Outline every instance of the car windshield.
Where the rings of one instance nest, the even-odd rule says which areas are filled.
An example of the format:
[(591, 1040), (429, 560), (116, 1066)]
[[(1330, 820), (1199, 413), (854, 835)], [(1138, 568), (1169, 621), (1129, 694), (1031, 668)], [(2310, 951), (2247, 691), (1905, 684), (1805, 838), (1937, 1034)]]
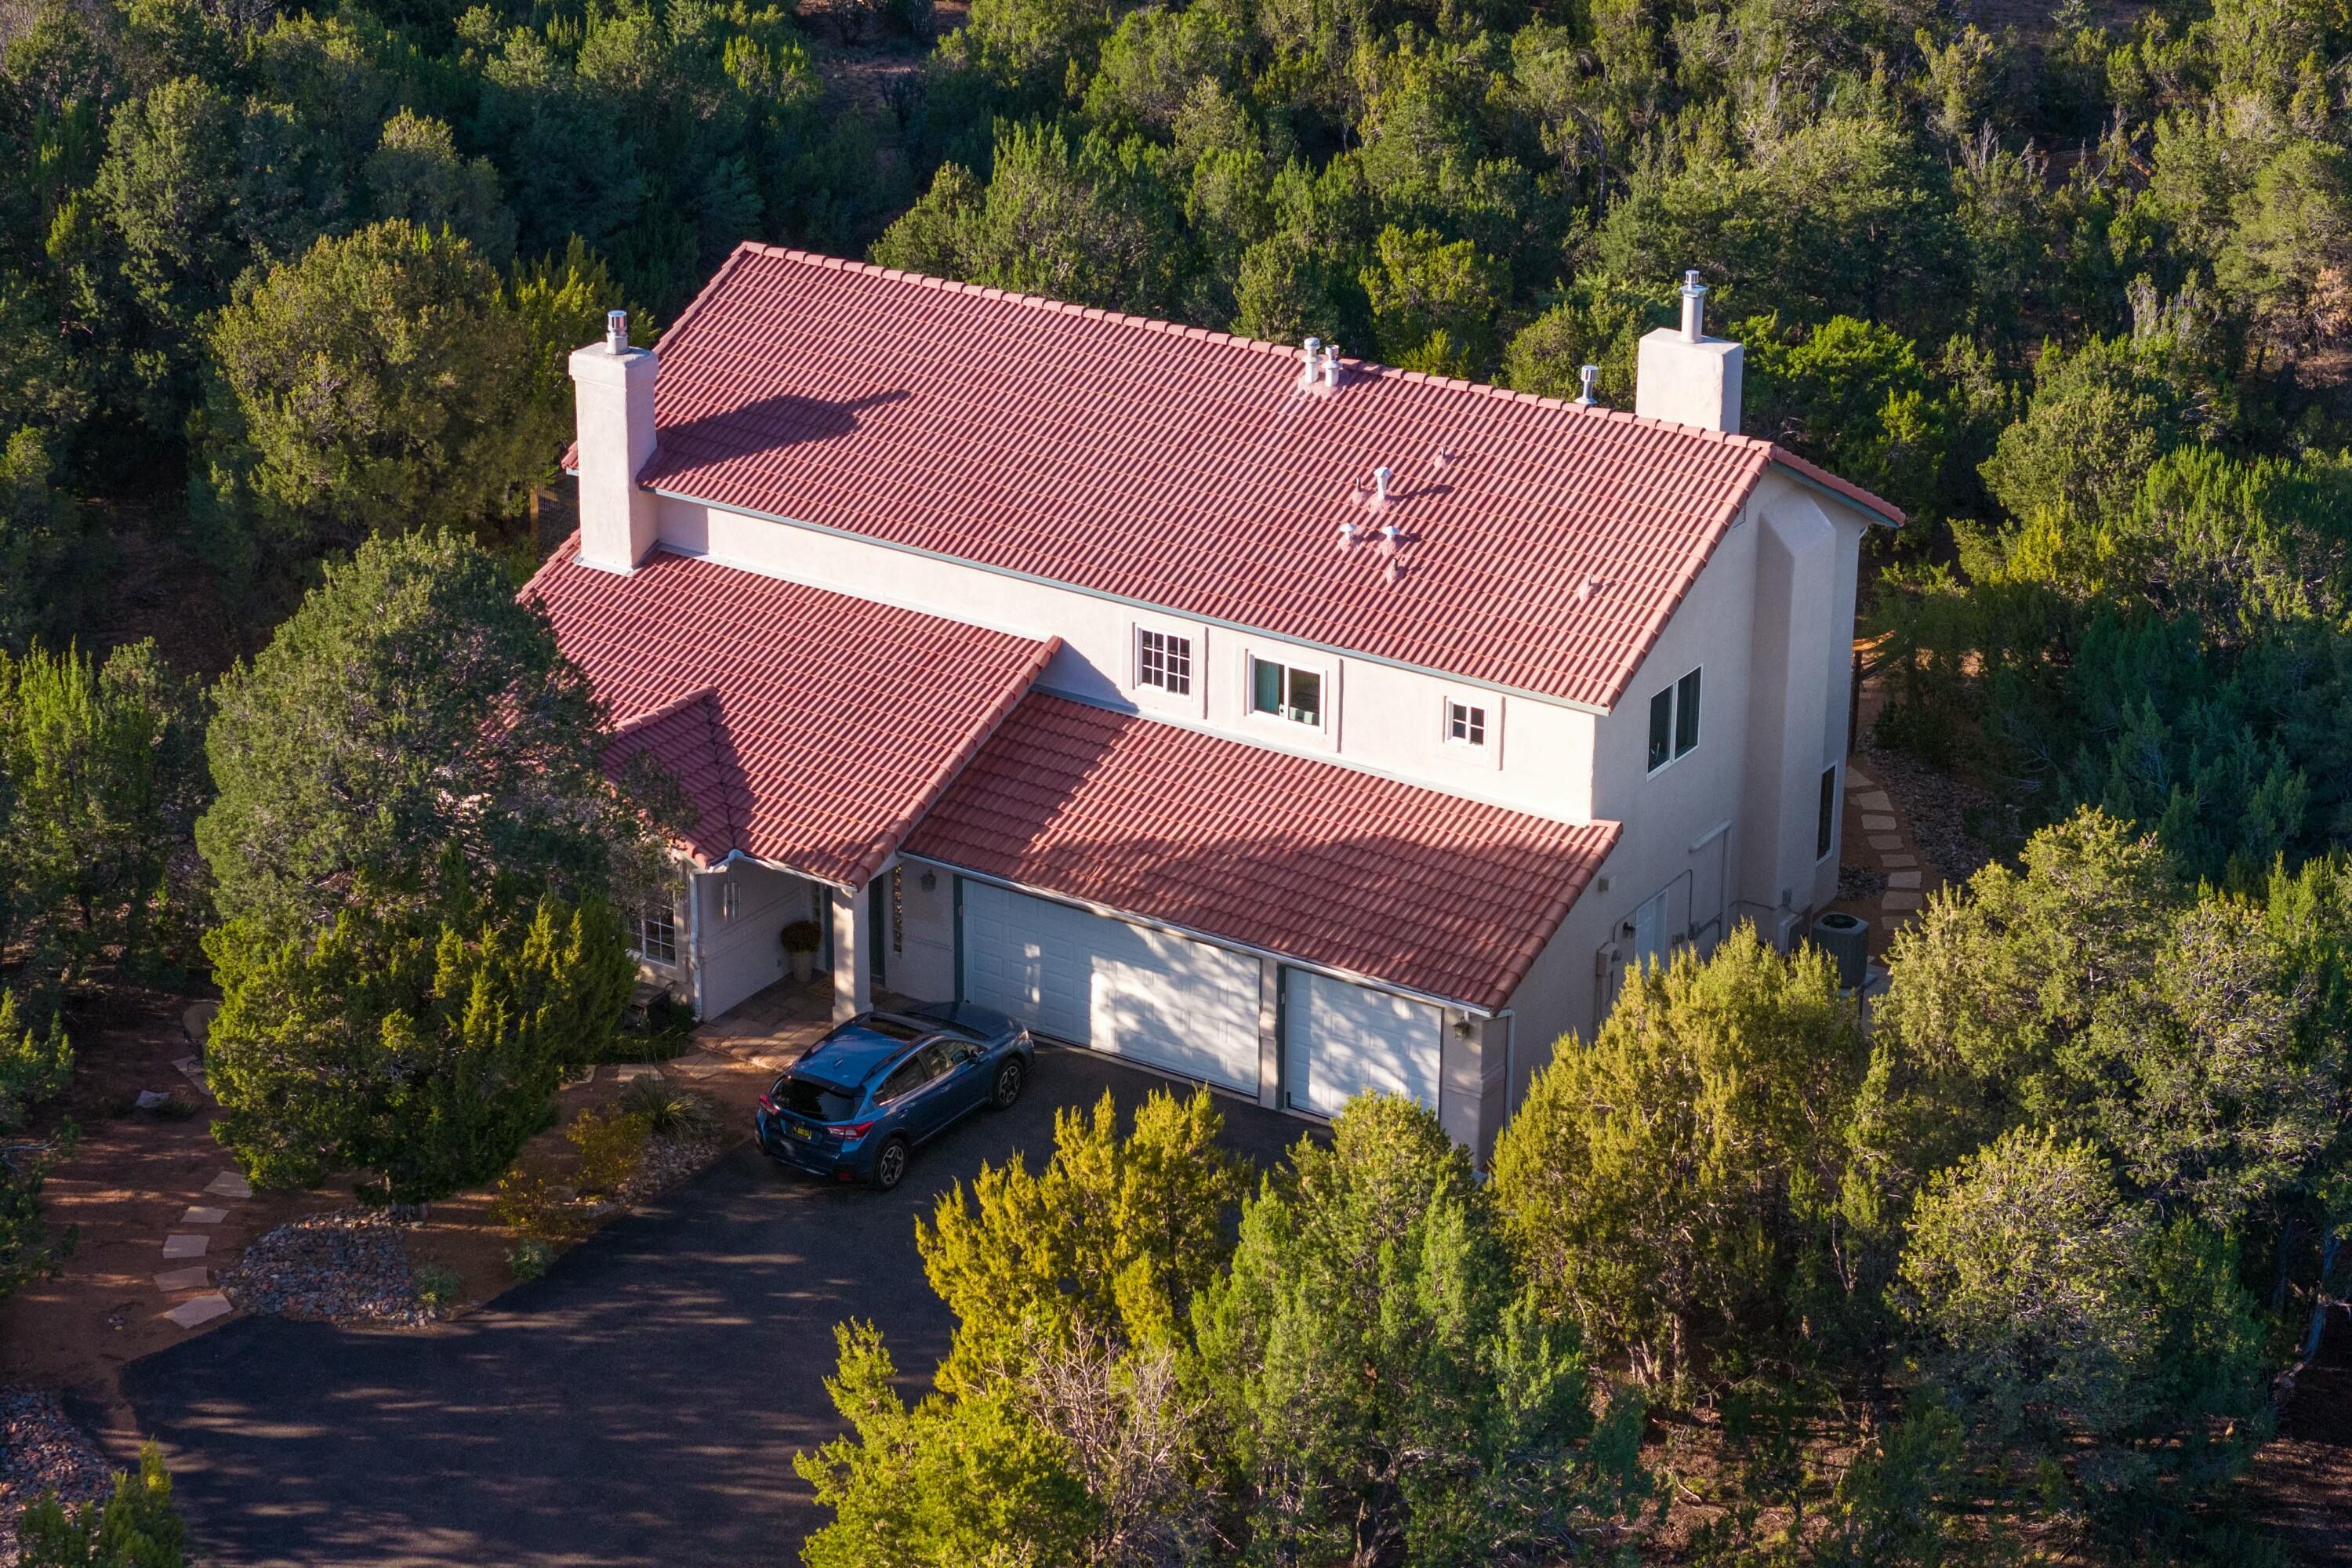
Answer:
[(845, 1121), (856, 1110), (857, 1097), (833, 1085), (788, 1074), (778, 1080), (772, 1094), (781, 1106), (797, 1115), (826, 1122)]

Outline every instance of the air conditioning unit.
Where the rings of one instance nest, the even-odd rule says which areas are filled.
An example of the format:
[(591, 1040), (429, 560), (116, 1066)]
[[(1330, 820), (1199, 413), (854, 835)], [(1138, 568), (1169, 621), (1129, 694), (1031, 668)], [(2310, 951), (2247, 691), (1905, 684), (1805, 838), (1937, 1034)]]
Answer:
[(1813, 921), (1811, 940), (1835, 961), (1841, 986), (1849, 991), (1860, 989), (1865, 983), (1868, 971), (1869, 921), (1844, 911), (1830, 910)]

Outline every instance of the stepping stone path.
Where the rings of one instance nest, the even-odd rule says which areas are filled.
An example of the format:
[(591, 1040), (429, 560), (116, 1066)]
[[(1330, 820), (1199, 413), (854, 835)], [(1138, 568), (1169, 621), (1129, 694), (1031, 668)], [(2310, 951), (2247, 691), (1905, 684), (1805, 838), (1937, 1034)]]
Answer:
[[(157, 1289), (167, 1296), (185, 1296), (161, 1315), (185, 1330), (193, 1330), (234, 1312), (234, 1305), (224, 1293), (214, 1288), (209, 1268), (201, 1263), (157, 1272), (153, 1277)], [(187, 1228), (166, 1236), (161, 1251), (165, 1261), (183, 1262), (208, 1255), (211, 1237), (201, 1230)], [(233, 1168), (220, 1173), (204, 1188), (205, 1196), (225, 1200), (246, 1200), (253, 1196), (250, 1183)], [(188, 1205), (179, 1222), (184, 1227), (215, 1226), (228, 1220), (230, 1209), (216, 1205), (198, 1204)], [(202, 1075), (193, 1058), (181, 1065), (191, 1079), (202, 1087)], [(191, 1022), (191, 1037), (202, 1037)]]
[(1923, 872), (1905, 833), (1901, 817), (1888, 793), (1861, 768), (1849, 763), (1846, 769), (1847, 802), (1850, 809), (1861, 814), (1860, 825), (1885, 876), (1885, 885), (1875, 902), (1881, 928), (1888, 930), (1924, 906)]
[(231, 1313), (235, 1309), (226, 1295), (216, 1291), (190, 1298), (163, 1315), (184, 1329), (193, 1329)]

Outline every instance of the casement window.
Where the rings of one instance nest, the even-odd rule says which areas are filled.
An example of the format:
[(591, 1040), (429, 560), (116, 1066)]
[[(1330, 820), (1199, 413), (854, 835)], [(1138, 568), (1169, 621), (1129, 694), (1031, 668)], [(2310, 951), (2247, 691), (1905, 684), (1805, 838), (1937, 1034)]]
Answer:
[(1321, 679), (1320, 673), (1253, 657), (1252, 663), (1253, 710), (1318, 727), (1322, 721)]
[(739, 885), (731, 877), (721, 880), (719, 914), (721, 921), (731, 921), (737, 916), (739, 910)]
[(1833, 765), (1822, 774), (1817, 828), (1817, 859), (1828, 857), (1833, 848), (1833, 831), (1837, 796), (1838, 769)]
[(1446, 740), (1450, 742), (1475, 747), (1486, 746), (1487, 734), (1487, 712), (1485, 706), (1449, 700), (1446, 705)]
[(1192, 641), (1186, 637), (1143, 629), (1139, 631), (1138, 682), (1179, 696), (1190, 695), (1192, 678)]
[(1647, 770), (1654, 773), (1695, 749), (1699, 740), (1701, 671), (1696, 668), (1654, 696), (1650, 710)]
[(672, 966), (677, 964), (677, 934), (674, 912), (667, 904), (656, 904), (629, 910), (625, 918), (625, 933), (628, 946), (635, 954), (646, 962)]

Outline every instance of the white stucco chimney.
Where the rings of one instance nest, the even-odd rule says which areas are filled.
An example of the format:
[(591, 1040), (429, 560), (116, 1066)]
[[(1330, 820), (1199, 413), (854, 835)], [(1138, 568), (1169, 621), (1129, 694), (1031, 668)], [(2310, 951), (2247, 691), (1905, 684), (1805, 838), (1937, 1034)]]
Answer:
[(1696, 270), (1687, 271), (1682, 289), (1682, 328), (1659, 328), (1643, 336), (1639, 346), (1635, 405), (1636, 415), (1725, 432), (1738, 432), (1741, 420), (1742, 345), (1705, 336), (1704, 326), (1705, 288)]
[(581, 562), (626, 574), (644, 560), (656, 540), (656, 499), (636, 484), (636, 476), (652, 456), (656, 441), (654, 405), (657, 363), (653, 351), (628, 346), (625, 312), (612, 310), (605, 341), (573, 351), (569, 360), (575, 395)]

